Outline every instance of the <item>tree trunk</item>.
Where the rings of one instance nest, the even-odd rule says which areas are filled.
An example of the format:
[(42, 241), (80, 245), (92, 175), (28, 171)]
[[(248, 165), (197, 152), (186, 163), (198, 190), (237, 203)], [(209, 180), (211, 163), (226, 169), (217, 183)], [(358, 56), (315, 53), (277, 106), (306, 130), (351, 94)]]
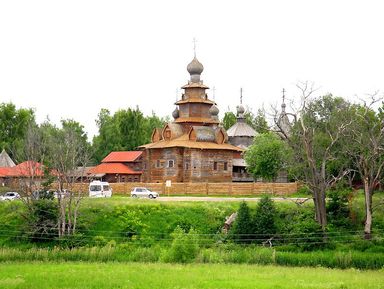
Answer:
[(370, 240), (372, 237), (372, 231), (371, 233), (372, 225), (372, 191), (371, 187), (367, 178), (365, 178), (364, 180), (364, 184), (365, 204), (366, 214), (365, 218), (364, 237), (365, 239)]
[(317, 223), (321, 226), (324, 232), (327, 224), (326, 212), (326, 208), (325, 193), (323, 190), (318, 189), (314, 189), (314, 199), (315, 211), (315, 215)]

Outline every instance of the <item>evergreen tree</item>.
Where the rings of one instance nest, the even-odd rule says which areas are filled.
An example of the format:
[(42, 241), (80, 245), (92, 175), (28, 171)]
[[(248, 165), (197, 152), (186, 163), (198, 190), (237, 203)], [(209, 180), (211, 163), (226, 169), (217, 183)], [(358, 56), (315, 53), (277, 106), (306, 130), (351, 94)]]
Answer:
[(238, 211), (236, 220), (231, 230), (231, 235), (233, 240), (238, 243), (250, 243), (252, 236), (252, 226), (251, 219), (250, 210), (246, 202), (241, 202), (240, 206)]
[(277, 212), (273, 200), (268, 195), (264, 195), (261, 199), (257, 205), (256, 212), (253, 222), (253, 226), (255, 235), (255, 239), (261, 242), (270, 238), (276, 233), (276, 226), (274, 220)]

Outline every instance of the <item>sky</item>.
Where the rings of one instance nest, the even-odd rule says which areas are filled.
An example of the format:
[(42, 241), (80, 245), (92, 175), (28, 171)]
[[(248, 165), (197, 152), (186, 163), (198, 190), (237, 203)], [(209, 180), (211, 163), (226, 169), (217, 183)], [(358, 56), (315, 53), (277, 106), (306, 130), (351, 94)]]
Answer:
[(318, 95), (329, 93), (354, 101), (371, 93), (384, 90), (384, 1), (300, 0), (237, 1), (189, 0), (99, 1), (95, 0), (35, 1), (0, 0), (0, 102), (13, 102), (17, 107), (34, 108), (38, 123), (48, 118), (55, 124), (59, 124), (61, 119), (73, 119), (83, 124), (90, 139), (98, 132), (95, 121), (101, 109), (106, 108), (112, 113), (118, 110), (138, 107), (146, 116), (154, 112), (159, 116), (171, 116), (176, 98), (181, 98), (181, 86), (187, 83), (189, 76), (185, 66), (193, 59), (193, 39), (196, 38), (196, 55), (205, 68), (201, 78), (211, 88), (207, 94), (216, 101), (222, 116), (225, 111), (232, 110), (239, 104), (240, 88), (243, 88), (243, 103), (254, 112), (263, 107), (268, 111), (271, 106), (280, 105), (284, 87), (288, 99), (296, 99), (299, 94), (295, 84), (301, 81), (314, 81)]

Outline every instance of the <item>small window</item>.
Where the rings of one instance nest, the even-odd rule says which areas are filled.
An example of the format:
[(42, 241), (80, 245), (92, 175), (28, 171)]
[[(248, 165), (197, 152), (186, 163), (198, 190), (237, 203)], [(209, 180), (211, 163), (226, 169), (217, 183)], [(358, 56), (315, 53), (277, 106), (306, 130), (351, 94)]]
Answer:
[(156, 167), (159, 168), (161, 167), (161, 163), (160, 160), (157, 160)]
[(189, 168), (189, 163), (185, 163), (185, 170), (188, 170)]
[(228, 170), (228, 166), (227, 162), (224, 162), (224, 171), (227, 171)]
[(174, 160), (168, 160), (168, 168), (173, 168), (174, 166)]
[(217, 170), (217, 162), (215, 161), (213, 165), (213, 169), (216, 170)]

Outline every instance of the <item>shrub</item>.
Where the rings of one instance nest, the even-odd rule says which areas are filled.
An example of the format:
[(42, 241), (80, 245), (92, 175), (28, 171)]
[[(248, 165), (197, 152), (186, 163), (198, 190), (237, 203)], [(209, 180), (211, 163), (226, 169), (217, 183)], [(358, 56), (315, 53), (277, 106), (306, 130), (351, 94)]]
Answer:
[(25, 231), (28, 239), (29, 239), (33, 242), (49, 242), (54, 240), (57, 236), (57, 227), (58, 215), (57, 202), (48, 198), (37, 200), (32, 201), (28, 207), (28, 211)]
[(327, 192), (327, 195), (330, 200), (327, 204), (327, 211), (329, 223), (333, 226), (338, 227), (347, 228), (351, 228), (352, 224), (349, 218), (350, 213), (348, 206), (348, 198), (351, 193), (349, 190), (339, 190), (338, 191), (332, 190)]
[(169, 262), (173, 262), (188, 263), (193, 261), (196, 257), (199, 251), (199, 247), (197, 233), (192, 227), (187, 234), (182, 228), (178, 226), (171, 235), (172, 235), (173, 239), (171, 247), (165, 254), (164, 261)]

